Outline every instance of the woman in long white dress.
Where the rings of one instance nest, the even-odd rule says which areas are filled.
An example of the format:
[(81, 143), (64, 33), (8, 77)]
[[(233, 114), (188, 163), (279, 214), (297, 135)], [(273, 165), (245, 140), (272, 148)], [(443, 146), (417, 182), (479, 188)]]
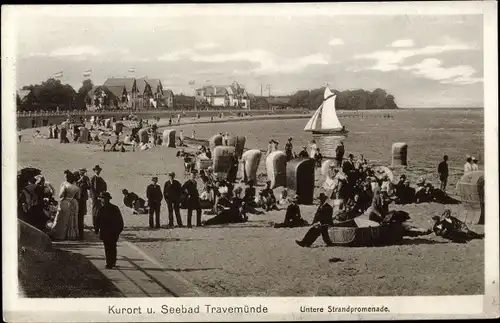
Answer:
[(80, 189), (75, 184), (75, 179), (73, 174), (69, 171), (65, 171), (66, 180), (61, 184), (59, 197), (61, 198), (58, 211), (56, 215), (53, 223), (48, 225), (49, 229), (49, 236), (54, 240), (78, 240), (78, 204), (77, 200), (80, 196)]

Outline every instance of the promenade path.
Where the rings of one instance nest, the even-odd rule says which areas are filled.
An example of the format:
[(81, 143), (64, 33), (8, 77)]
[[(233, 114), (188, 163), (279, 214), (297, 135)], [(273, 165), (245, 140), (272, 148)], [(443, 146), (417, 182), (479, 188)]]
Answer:
[(94, 233), (90, 231), (85, 231), (85, 241), (71, 241), (53, 242), (53, 247), (66, 251), (80, 254), (87, 258), (106, 278), (114, 284), (124, 297), (130, 298), (137, 297), (196, 297), (203, 296), (201, 292), (196, 287), (180, 276), (175, 273), (166, 271), (161, 264), (132, 243), (121, 239), (118, 243), (118, 255), (116, 268), (112, 269), (105, 269), (105, 260), (103, 244)]

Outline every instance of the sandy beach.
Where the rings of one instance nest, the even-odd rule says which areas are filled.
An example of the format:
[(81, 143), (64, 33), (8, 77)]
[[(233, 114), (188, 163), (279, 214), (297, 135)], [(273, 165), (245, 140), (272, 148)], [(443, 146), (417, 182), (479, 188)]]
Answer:
[[(158, 146), (143, 152), (103, 152), (101, 146), (90, 144), (59, 144), (58, 140), (36, 139), (31, 137), (33, 129), (26, 129), (22, 142), (18, 144), (18, 161), (20, 165), (40, 168), (49, 182), (58, 187), (63, 178), (63, 170), (86, 167), (90, 174), (93, 166), (99, 164), (103, 169), (102, 176), (107, 180), (113, 203), (119, 206), (124, 216), (125, 228), (122, 238), (135, 244), (160, 262), (166, 270), (176, 272), (212, 296), (358, 296), (463, 295), (482, 294), (484, 287), (484, 241), (473, 241), (467, 244), (454, 244), (433, 235), (416, 238), (405, 238), (400, 245), (365, 248), (325, 247), (320, 238), (311, 248), (299, 248), (294, 241), (305, 234), (308, 228), (278, 229), (270, 228), (271, 222), (281, 222), (284, 217), (284, 211), (269, 212), (264, 215), (251, 215), (249, 223), (189, 229), (148, 229), (148, 215), (135, 215), (123, 205), (121, 190), (126, 188), (144, 197), (146, 187), (152, 176), (159, 176), (161, 186), (167, 178), (166, 173), (175, 171), (179, 180), (183, 181), (184, 168), (181, 160), (175, 157), (177, 149)], [(394, 206), (409, 212), (414, 224), (426, 228), (431, 225), (430, 218), (441, 213), (447, 207), (458, 213), (462, 205), (443, 205), (435, 203), (424, 203), (418, 205)], [(222, 129), (238, 129), (238, 124), (255, 121), (244, 121), (232, 122), (215, 126), (201, 124), (196, 136), (205, 137), (207, 131), (214, 133)], [(415, 162), (404, 172), (414, 179), (427, 171), (429, 166)], [(301, 206), (302, 216), (311, 222), (316, 206)], [(162, 209), (162, 225), (167, 223), (167, 210), (164, 203)], [(457, 171), (450, 180), (450, 192), (459, 176)], [(249, 133), (249, 148), (254, 148), (254, 134)], [(483, 226), (471, 226), (475, 231), (483, 233)], [(322, 180), (317, 171), (316, 186), (321, 186)], [(332, 257), (341, 258), (340, 262), (328, 262)], [(365, 155), (368, 159), (372, 158), (369, 146)], [(263, 160), (258, 173), (264, 174)], [(426, 138), (428, 146), (432, 144), (432, 138)], [(185, 129), (184, 134), (190, 136), (190, 131)], [(89, 215), (86, 220), (87, 225), (91, 223)], [(185, 210), (180, 210), (185, 221)], [(347, 146), (347, 153), (351, 152), (351, 146)], [(256, 148), (265, 148), (265, 143)]]

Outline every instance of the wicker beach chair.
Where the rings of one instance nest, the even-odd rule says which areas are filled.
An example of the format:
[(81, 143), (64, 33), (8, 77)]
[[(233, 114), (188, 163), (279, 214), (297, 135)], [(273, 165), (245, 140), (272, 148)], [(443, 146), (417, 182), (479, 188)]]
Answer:
[(346, 222), (353, 222), (353, 219), (329, 228), (328, 230), (331, 241), (336, 245), (342, 246), (361, 247), (388, 245), (398, 243), (403, 237), (405, 229), (399, 225), (382, 226), (375, 224), (372, 226), (368, 226), (360, 227), (355, 224), (350, 225)]

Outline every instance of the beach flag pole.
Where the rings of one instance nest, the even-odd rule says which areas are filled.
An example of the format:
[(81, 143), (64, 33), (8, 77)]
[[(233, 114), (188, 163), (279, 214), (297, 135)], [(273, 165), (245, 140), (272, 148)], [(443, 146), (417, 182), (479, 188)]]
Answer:
[(54, 74), (54, 78), (59, 80), (63, 78), (64, 74), (64, 72), (62, 71), (60, 71)]
[(84, 79), (89, 79), (91, 77), (92, 73), (92, 69), (91, 69), (84, 71), (83, 74)]
[[(135, 77), (136, 68), (135, 67), (131, 67), (128, 69), (128, 73), (132, 73), (132, 75), (135, 79)], [(134, 109), (136, 105), (136, 95), (134, 91), (132, 99), (132, 109)]]
[(192, 86), (193, 86), (194, 94), (194, 111), (198, 110), (197, 109), (196, 102), (196, 97), (197, 93), (196, 92), (195, 82), (196, 81), (192, 80), (190, 82), (189, 80), (189, 85)]

